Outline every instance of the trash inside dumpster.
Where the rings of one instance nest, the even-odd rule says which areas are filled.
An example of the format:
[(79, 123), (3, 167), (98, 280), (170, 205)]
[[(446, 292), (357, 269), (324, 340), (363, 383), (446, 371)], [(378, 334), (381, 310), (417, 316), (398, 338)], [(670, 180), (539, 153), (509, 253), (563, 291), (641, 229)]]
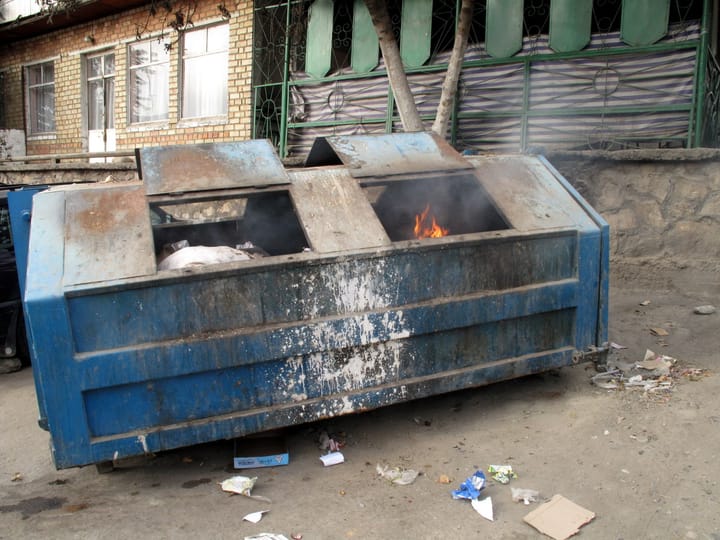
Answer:
[(566, 366), (601, 349), (607, 334), (608, 226), (541, 156), (461, 156), (442, 140), (425, 133), (374, 136), (337, 137), (318, 140), (304, 169), (285, 169), (267, 141), (141, 149), (138, 156), (142, 183), (51, 188), (33, 198), (25, 302), (40, 409), (46, 415), (55, 463), (61, 469), (243, 435), (359, 411)]

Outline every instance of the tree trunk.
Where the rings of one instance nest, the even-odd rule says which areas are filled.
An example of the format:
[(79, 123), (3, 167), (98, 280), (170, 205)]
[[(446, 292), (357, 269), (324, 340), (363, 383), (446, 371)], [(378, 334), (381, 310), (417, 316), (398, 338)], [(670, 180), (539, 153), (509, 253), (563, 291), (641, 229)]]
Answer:
[(424, 131), (424, 127), (419, 115), (404, 69), (397, 42), (393, 33), (385, 0), (364, 0), (369, 12), (378, 37), (380, 46), (386, 67), (389, 82), (400, 116), (405, 132), (411, 132)]
[(435, 120), (432, 127), (433, 132), (444, 138), (447, 130), (448, 121), (454, 106), (457, 95), (458, 81), (467, 45), (469, 33), (471, 27), (473, 11), (473, 0), (462, 0), (461, 10), (452, 51), (442, 89), (441, 96)]

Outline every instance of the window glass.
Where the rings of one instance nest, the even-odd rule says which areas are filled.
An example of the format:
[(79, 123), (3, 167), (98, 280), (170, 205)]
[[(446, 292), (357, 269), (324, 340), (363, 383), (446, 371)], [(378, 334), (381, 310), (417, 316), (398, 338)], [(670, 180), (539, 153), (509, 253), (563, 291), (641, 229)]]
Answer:
[(114, 125), (114, 53), (108, 53), (87, 57), (87, 72), (88, 130), (96, 130), (111, 129)]
[(229, 25), (222, 25), (220, 26), (216, 26), (208, 29), (207, 48), (208, 52), (226, 51), (228, 47), (229, 33)]
[(165, 43), (155, 39), (129, 45), (129, 87), (128, 91), (130, 123), (138, 123), (168, 119), (169, 83), (169, 51)]
[(227, 97), (228, 43), (229, 37), (227, 24), (190, 31), (184, 35), (183, 60), (183, 117), (191, 118), (227, 115)]
[(88, 77), (95, 77), (103, 75), (102, 68), (102, 57), (93, 57), (88, 59)]
[(110, 75), (114, 74), (115, 70), (115, 58), (113, 53), (104, 56), (104, 75)]
[(30, 135), (55, 132), (55, 101), (54, 78), (54, 65), (52, 61), (47, 63), (31, 66), (26, 69), (28, 104), (28, 128)]

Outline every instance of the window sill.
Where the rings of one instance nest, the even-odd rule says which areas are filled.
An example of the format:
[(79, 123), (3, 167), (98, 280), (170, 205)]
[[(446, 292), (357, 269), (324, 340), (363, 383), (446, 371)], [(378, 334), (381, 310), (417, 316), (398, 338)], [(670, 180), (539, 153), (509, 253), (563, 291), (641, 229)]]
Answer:
[(27, 141), (35, 141), (54, 140), (57, 138), (56, 133), (45, 133), (41, 134), (36, 134), (32, 135), (32, 134), (27, 136)]
[(179, 128), (190, 128), (206, 126), (219, 125), (224, 125), (228, 123), (228, 117), (225, 115), (222, 116), (181, 119), (176, 126)]
[(142, 132), (160, 130), (165, 130), (169, 129), (169, 125), (168, 121), (163, 121), (159, 122), (155, 122), (137, 123), (128, 125), (126, 132)]

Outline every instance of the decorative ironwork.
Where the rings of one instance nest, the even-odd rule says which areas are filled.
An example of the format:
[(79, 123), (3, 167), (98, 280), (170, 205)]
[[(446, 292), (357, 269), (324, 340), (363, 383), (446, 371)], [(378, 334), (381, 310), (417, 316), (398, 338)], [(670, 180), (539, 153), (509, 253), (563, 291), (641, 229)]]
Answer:
[[(720, 74), (714, 59), (705, 77), (704, 122), (695, 123), (697, 88), (695, 73), (702, 37), (700, 22), (707, 0), (671, 0), (670, 25), (666, 36), (653, 46), (636, 49), (622, 42), (620, 35), (622, 0), (594, 0), (592, 10), (592, 41), (581, 51), (558, 54), (549, 47), (549, 0), (525, 0), (522, 49), (513, 57), (500, 61), (489, 57), (485, 49), (486, 0), (476, 0), (470, 36), (451, 126), (452, 141), (457, 147), (522, 150), (531, 146), (589, 148), (613, 148), (645, 145), (684, 146), (695, 142), (695, 130), (702, 130), (703, 140), (719, 144)], [(255, 136), (269, 137), (280, 147), (281, 155), (304, 155), (316, 135), (387, 132), (398, 129), (398, 120), (382, 62), (368, 74), (354, 74), (351, 67), (352, 0), (335, 0), (332, 43), (333, 59), (331, 72), (321, 79), (311, 79), (303, 72), (308, 9), (313, 0), (256, 0), (255, 103)], [(429, 128), (440, 98), (440, 83), (452, 49), (459, 0), (434, 0), (430, 58), (426, 65), (408, 71), (408, 78), (420, 113)], [(402, 0), (388, 0), (388, 9), (398, 38)]]
[(720, 147), (720, 65), (710, 49), (708, 52), (708, 59), (707, 71), (705, 81), (704, 120), (702, 140), (702, 145), (708, 147)]

